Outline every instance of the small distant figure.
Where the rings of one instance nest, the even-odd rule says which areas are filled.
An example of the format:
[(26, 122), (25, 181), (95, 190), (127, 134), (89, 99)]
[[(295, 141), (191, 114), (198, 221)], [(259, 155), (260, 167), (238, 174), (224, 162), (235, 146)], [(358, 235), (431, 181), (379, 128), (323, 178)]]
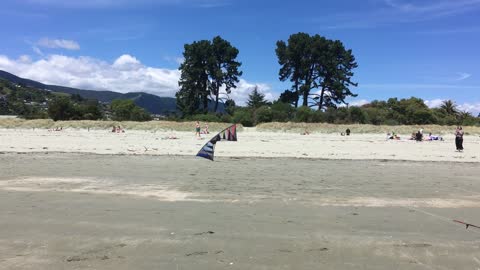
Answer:
[(118, 130), (116, 128), (114, 125), (112, 128), (112, 131), (110, 132), (114, 133)]
[(418, 142), (422, 142), (423, 140), (423, 135), (421, 130), (420, 130), (416, 133), (415, 140)]
[(208, 124), (205, 124), (205, 127), (203, 131), (203, 134), (209, 134), (209, 129)]
[(198, 121), (196, 121), (195, 132), (196, 130), (195, 135), (198, 139), (199, 138), (201, 137), (200, 133), (201, 129), (200, 125)]
[(115, 128), (114, 126), (114, 130), (113, 128), (112, 132), (121, 133), (125, 133), (125, 130), (120, 127), (122, 126), (118, 126)]
[(305, 129), (303, 133), (299, 134), (302, 135), (310, 135), (310, 131), (309, 133), (308, 129)]
[(455, 139), (456, 147), (457, 151), (462, 152), (464, 150), (463, 145), (463, 138), (464, 132), (461, 126), (460, 126), (456, 128), (455, 134), (456, 138)]
[(179, 139), (177, 136), (173, 135), (169, 135), (169, 136), (162, 138), (162, 140), (174, 140)]
[(438, 135), (432, 135), (432, 133), (429, 133), (428, 137), (427, 137), (423, 140), (436, 141), (443, 141), (443, 137), (442, 137)]
[(347, 128), (345, 134), (346, 132), (346, 136), (350, 136), (351, 131), (349, 130), (351, 129)]
[(400, 140), (400, 137), (394, 132), (390, 133), (392, 134), (388, 133), (387, 134), (387, 140)]

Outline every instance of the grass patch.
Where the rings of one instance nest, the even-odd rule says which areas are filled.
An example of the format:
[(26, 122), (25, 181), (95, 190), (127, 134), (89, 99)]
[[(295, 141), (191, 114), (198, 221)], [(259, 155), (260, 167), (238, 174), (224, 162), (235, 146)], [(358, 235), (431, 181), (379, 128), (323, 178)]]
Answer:
[[(417, 131), (422, 127), (424, 130), (424, 135), (429, 133), (442, 135), (454, 133), (456, 126), (425, 125), (399, 125), (395, 126), (383, 125), (355, 124), (347, 124), (343, 125), (323, 123), (296, 123), (292, 122), (282, 123), (273, 122), (271, 123), (263, 123), (256, 126), (257, 131), (264, 131), (291, 132), (300, 133), (306, 131), (320, 133), (339, 133), (344, 132), (348, 127), (353, 134), (357, 133), (361, 134), (366, 133), (385, 134), (392, 131), (398, 134), (410, 134)], [(463, 126), (465, 134), (476, 135), (480, 134), (480, 127), (476, 126)]]
[[(167, 131), (195, 131), (195, 122), (156, 121), (142, 122), (125, 121), (121, 122), (115, 121), (91, 121), (87, 120), (77, 121), (59, 121), (55, 122), (49, 119), (27, 120), (15, 118), (0, 119), (0, 128), (13, 129), (24, 129), (41, 128), (48, 129), (58, 127), (62, 127), (65, 129), (82, 129), (105, 130), (112, 129), (113, 126), (120, 126), (127, 130)], [(220, 131), (231, 125), (227, 123), (215, 123), (208, 123), (210, 131)], [(204, 128), (205, 124), (204, 122), (200, 122), (202, 129)], [(242, 125), (237, 125), (238, 130), (242, 130)]]

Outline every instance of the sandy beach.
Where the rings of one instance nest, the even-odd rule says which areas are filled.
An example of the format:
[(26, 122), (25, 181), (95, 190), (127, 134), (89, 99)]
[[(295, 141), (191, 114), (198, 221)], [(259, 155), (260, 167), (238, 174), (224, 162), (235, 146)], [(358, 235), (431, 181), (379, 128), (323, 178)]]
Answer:
[[(258, 157), (269, 158), (280, 157), (326, 159), (379, 160), (444, 161), (480, 162), (480, 136), (476, 135), (465, 136), (464, 143), (465, 151), (461, 153), (455, 152), (454, 135), (444, 135), (444, 141), (435, 141), (418, 143), (414, 141), (406, 140), (411, 136), (400, 134), (402, 140), (386, 140), (386, 134), (354, 134), (348, 137), (337, 134), (331, 134), (313, 133), (309, 135), (302, 135), (298, 133), (278, 132), (261, 132), (246, 128), (238, 134), (238, 142), (220, 142), (216, 148), (215, 155), (219, 157)], [(44, 129), (0, 129), (0, 152), (53, 152), (108, 154), (194, 156), (200, 149), (215, 133), (205, 136), (200, 140), (196, 139), (192, 132), (165, 131), (146, 131), (128, 130), (124, 133), (113, 133), (107, 130), (66, 129), (60, 132), (51, 132)], [(167, 138), (172, 136), (179, 138), (174, 140)]]
[(322, 160), (282, 158), (220, 158), (215, 162), (186, 157), (141, 156), (78, 154), (11, 154), (0, 154), (0, 269), (295, 269), (475, 269), (480, 267), (480, 251), (479, 230), (454, 223), (453, 218), (479, 225), (480, 187), (477, 178), (480, 168), (476, 163)]
[(207, 139), (198, 140), (189, 132), (129, 131), (118, 134), (106, 131), (66, 129), (60, 132), (52, 132), (42, 129), (0, 129), (0, 255), (0, 269), (295, 269), (476, 269), (480, 267), (480, 230), (453, 222), (459, 220), (478, 225), (480, 221), (480, 183), (477, 179), (480, 174), (480, 137), (465, 136), (465, 153), (454, 152), (453, 136), (446, 136), (445, 141), (417, 143), (409, 140), (387, 141), (383, 134), (358, 134), (348, 137), (332, 134), (310, 134), (260, 132), (248, 128), (238, 134), (239, 142), (221, 142), (217, 144), (215, 162), (193, 157)]

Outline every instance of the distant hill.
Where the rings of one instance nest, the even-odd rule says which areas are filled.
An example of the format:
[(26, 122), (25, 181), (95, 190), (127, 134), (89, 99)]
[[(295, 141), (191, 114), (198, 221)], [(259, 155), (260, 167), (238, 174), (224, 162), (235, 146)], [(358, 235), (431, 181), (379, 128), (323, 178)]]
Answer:
[(86, 99), (95, 99), (102, 102), (109, 103), (115, 99), (130, 99), (134, 100), (135, 104), (143, 108), (153, 114), (167, 114), (177, 112), (176, 103), (175, 98), (166, 97), (162, 97), (142, 92), (135, 92), (123, 94), (121, 93), (110, 91), (104, 91), (86, 90), (60, 86), (54, 85), (48, 85), (32, 80), (21, 78), (13, 74), (0, 70), (0, 78), (2, 78), (13, 83), (29, 87), (48, 90), (55, 92), (71, 94), (77, 94)]

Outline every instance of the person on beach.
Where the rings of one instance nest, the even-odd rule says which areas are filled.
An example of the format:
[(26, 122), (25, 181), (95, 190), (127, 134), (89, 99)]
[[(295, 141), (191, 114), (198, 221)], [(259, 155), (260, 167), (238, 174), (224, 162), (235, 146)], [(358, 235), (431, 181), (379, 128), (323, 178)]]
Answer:
[(415, 139), (418, 143), (419, 142), (423, 141), (423, 137), (422, 130), (419, 130), (416, 134)]
[(198, 138), (202, 137), (201, 136), (200, 133), (201, 129), (200, 125), (198, 121), (196, 121), (195, 131), (196, 130), (195, 136)]
[(350, 130), (348, 127), (346, 130), (346, 136), (350, 136), (351, 131)]
[(394, 132), (390, 133), (392, 134), (388, 133), (387, 134), (387, 140), (400, 140), (400, 137)]
[(438, 135), (434, 135), (431, 133), (429, 133), (428, 137), (424, 140), (435, 141), (443, 141), (443, 137), (442, 137)]
[(455, 134), (456, 138), (455, 139), (456, 147), (457, 151), (462, 152), (464, 150), (463, 145), (463, 137), (464, 133), (461, 126), (460, 126), (456, 128)]
[(205, 128), (203, 132), (205, 134), (209, 134), (209, 129), (208, 124), (205, 124)]

